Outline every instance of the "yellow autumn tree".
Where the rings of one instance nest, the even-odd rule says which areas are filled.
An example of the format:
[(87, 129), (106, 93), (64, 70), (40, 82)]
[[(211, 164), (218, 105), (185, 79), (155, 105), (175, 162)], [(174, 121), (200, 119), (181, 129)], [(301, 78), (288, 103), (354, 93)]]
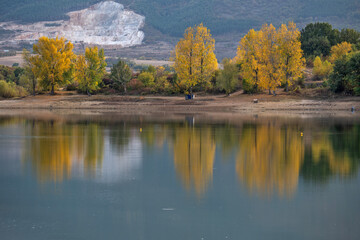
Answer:
[(262, 58), (260, 50), (261, 50), (260, 40), (262, 39), (262, 32), (251, 29), (240, 42), (237, 50), (237, 54), (233, 61), (241, 65), (241, 73), (243, 80), (243, 87), (246, 92), (258, 91), (259, 87), (259, 83), (261, 78), (260, 73), (260, 67), (262, 63)]
[(329, 60), (331, 63), (335, 63), (335, 61), (339, 59), (343, 56), (345, 56), (351, 52), (352, 50), (352, 44), (351, 44), (347, 42), (343, 42), (331, 47), (331, 54)]
[(287, 26), (283, 23), (278, 30), (278, 34), (280, 49), (280, 54), (282, 65), (283, 70), (285, 74), (285, 84), (286, 92), (288, 91), (288, 87), (290, 86), (302, 76), (305, 63), (305, 59), (303, 57), (303, 52), (301, 48), (301, 43), (299, 39), (300, 37), (300, 32), (297, 28), (295, 22), (289, 22)]
[(279, 37), (275, 27), (271, 24), (269, 25), (265, 24), (260, 31), (262, 32), (262, 39), (260, 39), (261, 49), (262, 65), (260, 65), (260, 70), (262, 78), (260, 78), (259, 85), (261, 89), (268, 89), (271, 95), (271, 90), (275, 90), (279, 86), (281, 85), (284, 76), (284, 72), (282, 68), (283, 63), (282, 63), (279, 40)]
[(203, 24), (196, 27), (196, 32), (195, 41), (198, 46), (198, 59), (197, 66), (199, 69), (199, 83), (203, 85), (209, 85), (210, 81), (213, 76), (215, 71), (218, 67), (218, 63), (214, 52), (215, 48), (215, 41), (210, 34), (210, 30), (203, 26)]
[(76, 60), (74, 78), (79, 84), (80, 90), (84, 91), (89, 95), (91, 91), (97, 90), (99, 84), (102, 80), (102, 78), (106, 72), (105, 70), (106, 66), (105, 57), (103, 49), (98, 50), (97, 46), (92, 48), (86, 48), (85, 55), (79, 55)]
[(328, 61), (327, 60), (323, 61), (321, 59), (319, 56), (317, 56), (314, 61), (314, 65), (312, 73), (316, 79), (322, 79), (329, 76), (333, 69), (333, 68), (332, 64)]
[(301, 76), (304, 63), (303, 54), (301, 48), (301, 44), (299, 40), (300, 33), (297, 29), (295, 24), (291, 22), (287, 25), (289, 26), (283, 25), (277, 30), (272, 24), (268, 25), (266, 24), (258, 31), (251, 29), (245, 37), (240, 42), (237, 51), (237, 56), (232, 60), (241, 65), (241, 74), (243, 78), (243, 87), (246, 92), (268, 89), (270, 93), (283, 83), (288, 87)]
[(46, 37), (42, 37), (38, 39), (38, 43), (33, 45), (33, 52), (36, 54), (30, 58), (30, 61), (34, 67), (33, 70), (35, 77), (39, 79), (40, 85), (45, 89), (51, 89), (51, 93), (53, 96), (55, 87), (61, 85), (64, 81), (64, 75), (70, 70), (72, 61), (74, 57), (73, 50), (73, 46), (71, 42), (67, 42), (66, 38), (59, 38), (51, 39)]
[(179, 78), (179, 85), (185, 93), (192, 92), (193, 87), (199, 84), (204, 85), (208, 84), (213, 76), (218, 66), (216, 57), (214, 53), (215, 45), (215, 41), (212, 37), (209, 30), (201, 24), (197, 26), (187, 28), (184, 34), (184, 38), (179, 41), (176, 46), (172, 58), (174, 61), (175, 70)]

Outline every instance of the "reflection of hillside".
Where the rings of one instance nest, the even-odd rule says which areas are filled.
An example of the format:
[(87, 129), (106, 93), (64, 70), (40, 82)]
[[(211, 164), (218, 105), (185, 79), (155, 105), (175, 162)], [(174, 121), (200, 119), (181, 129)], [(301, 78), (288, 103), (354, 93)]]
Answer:
[(322, 131), (312, 135), (311, 139), (306, 148), (305, 160), (301, 170), (302, 174), (305, 179), (319, 182), (323, 182), (330, 178), (331, 176), (336, 175), (343, 177), (349, 176), (357, 172), (360, 156), (360, 127), (357, 125), (348, 129), (335, 129), (332, 131)]
[(205, 191), (209, 183), (212, 179), (213, 173), (213, 168), (215, 152), (215, 143), (211, 133), (211, 128), (199, 128), (179, 127), (175, 129), (174, 152), (174, 163), (176, 172), (180, 177), (184, 185), (187, 189), (191, 189), (193, 187), (198, 195), (202, 195)]
[(103, 135), (102, 130), (99, 126), (94, 124), (86, 125), (70, 125), (54, 122), (45, 122), (35, 123), (35, 122), (27, 127), (28, 133), (32, 137), (28, 139), (25, 145), (25, 152), (24, 157), (31, 159), (32, 166), (38, 177), (41, 182), (49, 181), (60, 182), (71, 177), (72, 168), (74, 163), (82, 163), (84, 167), (85, 173), (93, 175), (97, 167), (100, 166), (103, 158)]
[(304, 147), (300, 132), (292, 128), (275, 126), (271, 125), (254, 125), (244, 126), (236, 162), (236, 171), (240, 181), (246, 185), (251, 190), (255, 190), (262, 194), (272, 194), (275, 190), (280, 195), (291, 195), (296, 190), (300, 168), (303, 158)]

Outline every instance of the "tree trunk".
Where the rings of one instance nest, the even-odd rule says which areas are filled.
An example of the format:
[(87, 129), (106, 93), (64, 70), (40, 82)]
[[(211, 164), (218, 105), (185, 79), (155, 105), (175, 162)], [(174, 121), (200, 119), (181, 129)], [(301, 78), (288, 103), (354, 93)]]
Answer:
[(34, 81), (33, 82), (33, 90), (32, 88), (33, 92), (33, 96), (37, 95), (36, 94), (36, 85)]
[(88, 88), (87, 89), (87, 95), (90, 96), (91, 96), (91, 95)]
[(285, 91), (288, 92), (288, 85), (289, 85), (287, 80), (286, 83)]
[(126, 95), (127, 92), (126, 83), (123, 83), (124, 92)]
[(51, 87), (51, 95), (55, 95), (54, 90), (54, 84), (52, 84)]
[(272, 95), (271, 90), (269, 87), (269, 95)]

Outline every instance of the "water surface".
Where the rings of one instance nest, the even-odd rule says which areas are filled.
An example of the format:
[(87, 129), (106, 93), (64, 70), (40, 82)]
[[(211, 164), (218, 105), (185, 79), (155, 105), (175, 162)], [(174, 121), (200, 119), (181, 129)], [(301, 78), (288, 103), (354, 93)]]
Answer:
[(0, 239), (215, 239), (360, 239), (360, 178), (359, 174), (360, 152), (360, 121), (352, 118), (306, 118), (254, 117), (211, 120), (207, 117), (179, 115), (175, 118), (134, 116), (126, 117), (68, 117), (64, 118), (0, 117)]

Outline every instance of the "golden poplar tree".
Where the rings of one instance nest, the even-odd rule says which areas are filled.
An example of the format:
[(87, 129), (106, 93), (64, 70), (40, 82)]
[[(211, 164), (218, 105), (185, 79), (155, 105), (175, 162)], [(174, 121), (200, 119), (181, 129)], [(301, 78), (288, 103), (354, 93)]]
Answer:
[(260, 75), (260, 69), (262, 58), (261, 51), (260, 53), (261, 47), (260, 41), (262, 38), (262, 32), (251, 29), (240, 42), (237, 50), (237, 54), (233, 61), (241, 65), (241, 74), (244, 80), (243, 87), (245, 91), (251, 91), (254, 89), (256, 92), (259, 88), (259, 84), (261, 76)]
[(259, 82), (261, 89), (269, 89), (269, 94), (271, 94), (271, 90), (275, 90), (279, 86), (281, 85), (282, 80), (284, 73), (282, 67), (281, 57), (280, 50), (278, 34), (275, 27), (271, 24), (269, 25), (265, 24), (260, 31), (262, 32), (262, 39), (260, 39), (262, 48), (261, 49), (262, 64), (260, 70), (262, 77)]
[(103, 49), (98, 50), (98, 47), (92, 48), (86, 48), (85, 55), (78, 55), (75, 66), (75, 71), (74, 75), (75, 79), (79, 84), (80, 89), (90, 95), (90, 92), (98, 89), (98, 85), (102, 80), (102, 78), (106, 72), (105, 71), (106, 65), (104, 53)]
[(203, 24), (196, 27), (196, 32), (195, 41), (198, 48), (198, 53), (197, 66), (199, 69), (199, 77), (198, 79), (200, 84), (206, 85), (210, 83), (210, 81), (214, 74), (214, 72), (218, 67), (217, 59), (214, 52), (215, 48), (215, 41), (210, 34), (210, 30), (203, 26)]
[(197, 26), (187, 28), (184, 34), (184, 38), (179, 41), (175, 48), (174, 56), (172, 57), (174, 61), (174, 66), (180, 80), (179, 85), (185, 92), (192, 92), (193, 87), (199, 84), (205, 85), (209, 83), (214, 74), (214, 73), (218, 66), (216, 57), (214, 53), (215, 45), (215, 41), (212, 37), (209, 30), (201, 24)]
[(38, 43), (33, 45), (33, 52), (36, 54), (30, 58), (30, 62), (34, 65), (33, 71), (35, 75), (40, 81), (40, 85), (45, 89), (51, 89), (51, 93), (53, 96), (55, 87), (62, 84), (64, 80), (64, 76), (66, 72), (70, 70), (71, 66), (72, 59), (74, 58), (73, 50), (73, 46), (71, 42), (67, 42), (66, 38), (59, 38), (51, 39), (46, 37), (42, 37), (38, 39)]
[(284, 83), (288, 86), (290, 85), (300, 77), (302, 73), (304, 62), (301, 46), (299, 39), (300, 34), (294, 23), (290, 22), (289, 26), (283, 25), (277, 30), (272, 24), (268, 25), (266, 24), (258, 31), (251, 29), (245, 37), (240, 42), (237, 50), (237, 54), (233, 61), (235, 61), (239, 64), (241, 64), (241, 74), (243, 78), (243, 87), (245, 91), (255, 91), (268, 89), (269, 93)]
[(279, 41), (282, 66), (283, 70), (285, 74), (285, 87), (287, 92), (289, 87), (302, 76), (305, 63), (305, 59), (303, 57), (303, 52), (301, 48), (301, 43), (299, 39), (300, 37), (300, 31), (296, 28), (296, 24), (293, 22), (289, 22), (287, 26), (283, 23), (278, 30), (278, 35)]

